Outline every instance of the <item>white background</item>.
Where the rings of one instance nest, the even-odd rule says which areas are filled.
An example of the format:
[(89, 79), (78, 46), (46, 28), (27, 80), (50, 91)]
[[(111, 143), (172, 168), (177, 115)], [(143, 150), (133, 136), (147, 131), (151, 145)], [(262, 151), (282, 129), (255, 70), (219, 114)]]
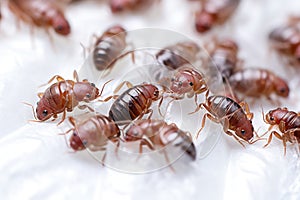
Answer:
[[(282, 199), (300, 199), (297, 173), (299, 169), (295, 153), (292, 147), (288, 146), (287, 156), (283, 157), (283, 148), (281, 142), (275, 139), (268, 148), (262, 148), (263, 142), (243, 148), (232, 138), (222, 133), (220, 125), (207, 123), (222, 134), (214, 149), (207, 157), (191, 162), (182, 159), (178, 160), (175, 173), (168, 168), (148, 174), (138, 175), (122, 173), (107, 167), (103, 167), (86, 152), (70, 153), (63, 136), (57, 135), (68, 127), (59, 128), (55, 123), (27, 123), (33, 116), (30, 108), (21, 102), (28, 102), (34, 105), (38, 99), (36, 95), (41, 84), (45, 83), (54, 75), (58, 74), (70, 80), (74, 69), (80, 70), (84, 62), (83, 50), (80, 44), (90, 46), (93, 34), (99, 35), (108, 27), (115, 23), (120, 23), (129, 30), (150, 27), (169, 29), (201, 42), (213, 35), (232, 37), (237, 41), (241, 49), (239, 56), (244, 59), (246, 67), (258, 66), (271, 69), (289, 81), (291, 92), (289, 99), (281, 99), (282, 105), (299, 112), (299, 97), (298, 89), (300, 85), (298, 78), (299, 69), (295, 69), (285, 66), (268, 47), (267, 38), (268, 32), (274, 27), (284, 22), (290, 14), (299, 13), (300, 3), (295, 1), (243, 0), (235, 14), (224, 26), (217, 28), (209, 34), (204, 36), (197, 34), (194, 29), (193, 18), (195, 10), (199, 7), (197, 2), (184, 0), (163, 0), (144, 12), (130, 13), (112, 16), (106, 1), (83, 1), (69, 5), (64, 12), (72, 27), (72, 34), (64, 38), (51, 32), (52, 42), (44, 30), (35, 28), (32, 35), (28, 25), (21, 23), (17, 27), (17, 21), (7, 8), (5, 3), (1, 6), (3, 17), (0, 26), (0, 89), (1, 93), (0, 102), (0, 199), (7, 199), (155, 199)], [(268, 128), (262, 121), (261, 108), (266, 111), (277, 106), (263, 99), (254, 101), (251, 107), (255, 114), (254, 121), (255, 129), (262, 133)], [(200, 126), (197, 121), (194, 126)]]

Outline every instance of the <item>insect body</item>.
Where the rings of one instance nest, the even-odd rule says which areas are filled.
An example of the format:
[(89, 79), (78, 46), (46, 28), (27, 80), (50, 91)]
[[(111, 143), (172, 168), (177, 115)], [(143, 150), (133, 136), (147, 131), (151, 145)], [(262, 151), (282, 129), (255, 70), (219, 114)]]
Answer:
[(200, 50), (199, 46), (196, 43), (192, 42), (187, 41), (183, 42), (180, 42), (174, 45), (169, 46), (163, 49), (156, 54), (156, 58), (159, 63), (165, 66), (170, 70), (174, 70), (186, 64), (189, 64), (195, 61), (196, 59), (197, 54)]
[[(63, 117), (60, 124), (65, 118), (66, 111), (70, 112), (81, 102), (89, 102), (96, 99), (96, 98), (100, 97), (103, 90), (99, 94), (99, 90), (94, 84), (89, 82), (86, 80), (79, 82), (77, 73), (74, 70), (74, 77), (76, 81), (70, 80), (65, 80), (61, 77), (57, 75), (52, 78), (48, 83), (49, 83), (56, 78), (57, 82), (48, 87), (44, 93), (39, 93), (40, 100), (37, 105), (36, 111), (37, 117), (40, 121), (44, 121), (52, 117), (56, 119), (58, 114), (63, 112)], [(83, 109), (86, 106), (82, 106)]]
[(178, 95), (176, 98), (183, 98), (186, 93), (188, 97), (193, 97), (195, 94), (195, 99), (197, 94), (204, 93), (202, 92), (208, 91), (208, 88), (204, 79), (204, 78), (201, 73), (198, 72), (198, 71), (191, 67), (182, 67), (177, 70), (173, 76), (172, 75), (170, 89), (172, 93)]
[(110, 7), (112, 12), (115, 13), (119, 13), (125, 11), (130, 11), (139, 10), (147, 7), (151, 5), (154, 1), (155, 0), (110, 0)]
[(216, 41), (213, 48), (210, 52), (209, 54), (210, 56), (210, 60), (209, 60), (205, 63), (207, 68), (212, 68), (210, 69), (216, 68), (221, 75), (224, 83), (226, 78), (227, 80), (231, 75), (238, 67), (238, 65), (240, 61), (238, 58), (238, 45), (233, 40), (227, 39), (221, 39), (223, 40)]
[(201, 5), (201, 10), (196, 13), (196, 19), (195, 26), (197, 31), (201, 33), (208, 31), (214, 26), (218, 24), (223, 24), (234, 12), (238, 6), (240, 2), (240, 0), (205, 0), (201, 2), (202, 6)]
[(284, 97), (288, 97), (289, 93), (289, 88), (286, 82), (281, 78), (276, 75), (270, 71), (265, 69), (253, 68), (249, 68), (247, 69), (243, 69), (236, 72), (230, 76), (229, 81), (230, 85), (232, 89), (241, 93), (247, 96), (256, 97), (266, 96), (269, 99), (271, 99), (271, 94), (274, 93), (279, 96)]
[(74, 118), (68, 118), (73, 126), (74, 127), (67, 132), (73, 131), (72, 137), (71, 135), (70, 140), (70, 147), (76, 151), (81, 150), (87, 148), (92, 151), (100, 151), (106, 149), (106, 145), (109, 140), (115, 142), (119, 141), (120, 131), (118, 127), (110, 118), (103, 115), (97, 114), (78, 124), (76, 124)]
[(141, 118), (142, 116), (150, 111), (149, 109), (152, 104), (153, 101), (157, 101), (160, 97), (159, 90), (155, 85), (149, 84), (143, 84), (141, 85), (137, 85), (130, 88), (124, 92), (115, 100), (110, 109), (109, 113), (109, 117), (114, 120), (117, 124), (121, 124), (122, 121), (131, 121), (137, 118)]
[(70, 26), (63, 13), (59, 6), (53, 1), (35, 0), (9, 0), (8, 3), (9, 7), (14, 14), (22, 20), (30, 24), (33, 24), (37, 26), (46, 28), (51, 27), (55, 30), (55, 32), (61, 35), (68, 35), (70, 32)]
[(126, 46), (126, 30), (122, 27), (118, 25), (116, 25), (111, 27), (103, 33), (101, 37), (98, 38), (95, 44), (93, 52), (93, 61), (97, 70), (103, 70), (108, 69), (113, 66), (117, 59), (125, 48)]
[(209, 112), (204, 115), (202, 121), (202, 126), (198, 133), (199, 134), (205, 124), (206, 117), (213, 121), (217, 123), (222, 123), (224, 132), (231, 136), (233, 136), (239, 143), (243, 145), (240, 140), (241, 139), (251, 144), (256, 141), (252, 141), (254, 134), (253, 135), (254, 130), (251, 119), (252, 119), (252, 114), (246, 108), (246, 113), (240, 105), (230, 98), (223, 96), (218, 95), (216, 96), (212, 96), (208, 97), (206, 103), (200, 104), (199, 108), (203, 107)]
[(268, 130), (271, 130), (274, 126), (278, 126), (281, 133), (281, 134), (276, 131), (272, 131), (265, 146), (269, 145), (272, 139), (272, 135), (276, 136), (279, 139), (283, 141), (284, 148), (284, 152), (286, 152), (286, 143), (287, 141), (292, 142), (295, 137), (299, 143), (300, 141), (300, 116), (296, 112), (290, 111), (286, 108), (279, 108), (272, 110), (267, 113), (264, 120), (267, 124), (271, 124)]
[(271, 31), (269, 35), (269, 39), (271, 44), (271, 47), (275, 49), (278, 53), (284, 56), (288, 59), (289, 64), (293, 65), (294, 66), (299, 66), (300, 58), (300, 30), (297, 24), (300, 20), (292, 19), (291, 18), (291, 22), (286, 25), (281, 26), (276, 28)]
[(165, 121), (161, 120), (143, 119), (145, 120), (138, 120), (129, 128), (125, 134), (124, 138), (126, 142), (140, 141), (140, 148), (139, 152), (142, 153), (142, 149), (143, 145), (147, 146), (152, 150), (166, 147), (167, 145), (171, 145), (179, 147), (186, 153), (194, 160), (196, 159), (196, 150), (191, 137), (190, 134), (181, 130), (174, 124), (167, 124)]

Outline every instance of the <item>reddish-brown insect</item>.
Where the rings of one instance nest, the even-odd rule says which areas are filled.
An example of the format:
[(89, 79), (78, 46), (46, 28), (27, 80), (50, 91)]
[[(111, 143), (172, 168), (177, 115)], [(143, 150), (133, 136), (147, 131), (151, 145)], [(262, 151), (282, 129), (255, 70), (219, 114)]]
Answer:
[(114, 64), (117, 60), (117, 58), (121, 55), (122, 51), (126, 48), (126, 31), (123, 27), (119, 25), (115, 25), (106, 30), (97, 40), (94, 47), (93, 54), (93, 61), (97, 70), (101, 70), (110, 69)]
[(62, 10), (55, 1), (33, 0), (9, 0), (8, 3), (9, 7), (14, 14), (19, 18), (24, 21), (30, 24), (33, 24), (37, 26), (46, 28), (51, 27), (55, 30), (55, 32), (61, 35), (68, 35), (70, 32), (70, 26), (64, 15)]
[(203, 33), (210, 30), (213, 26), (223, 24), (234, 12), (238, 6), (240, 2), (240, 0), (205, 0), (200, 2), (202, 5), (200, 10), (196, 13), (195, 25), (196, 29), (199, 33)]
[[(63, 79), (61, 76), (57, 75), (51, 78), (48, 83), (52, 82), (56, 78), (57, 82), (48, 87), (44, 93), (39, 93), (40, 100), (37, 104), (36, 113), (37, 117), (40, 121), (44, 121), (52, 117), (56, 119), (58, 114), (63, 112), (63, 117), (59, 124), (65, 119), (66, 111), (71, 112), (77, 105), (78, 107), (79, 102), (89, 102), (96, 99), (101, 96), (103, 90), (106, 83), (104, 85), (100, 93), (98, 89), (94, 84), (87, 81), (88, 80), (79, 81), (78, 76), (76, 71), (74, 71), (74, 79), (77, 81)], [(78, 108), (84, 108), (89, 107), (82, 105)]]
[(295, 141), (295, 138), (299, 143), (300, 141), (300, 118), (299, 113), (294, 112), (290, 111), (286, 108), (278, 108), (268, 112), (265, 117), (264, 120), (267, 124), (271, 124), (268, 130), (269, 132), (274, 126), (278, 126), (279, 130), (281, 134), (274, 130), (271, 133), (268, 139), (268, 140), (267, 144), (263, 147), (265, 147), (270, 144), (273, 135), (279, 139), (282, 140), (284, 147), (284, 155), (286, 152), (286, 144), (288, 141), (291, 142)]
[(153, 0), (110, 0), (110, 7), (112, 12), (115, 13), (119, 13), (125, 11), (131, 11), (143, 9), (148, 7), (155, 1)]
[(174, 45), (167, 46), (156, 54), (156, 58), (159, 63), (165, 66), (170, 70), (174, 70), (179, 68), (186, 64), (189, 64), (195, 62), (198, 54), (200, 50), (199, 46), (195, 43), (190, 41), (183, 41), (185, 42), (180, 42)]
[(223, 79), (224, 84), (225, 83), (225, 79), (228, 79), (232, 74), (237, 69), (242, 61), (238, 58), (238, 46), (236, 42), (232, 40), (228, 39), (218, 39), (213, 42), (213, 46), (209, 51), (209, 58), (205, 63), (205, 67), (212, 70), (216, 68), (221, 75)]
[(269, 39), (271, 44), (271, 47), (277, 51), (280, 55), (283, 55), (292, 66), (299, 66), (300, 62), (300, 31), (299, 26), (300, 18), (298, 17), (291, 17), (287, 25), (284, 25), (276, 28), (271, 31), (269, 35)]
[[(135, 119), (140, 118), (145, 114), (151, 112), (150, 107), (153, 101), (158, 101), (161, 97), (159, 89), (153, 84), (140, 84), (142, 85), (131, 86), (133, 85), (128, 86), (131, 87), (124, 92), (115, 100), (110, 109), (109, 113), (109, 117), (114, 120), (118, 124), (126, 124), (124, 122), (129, 122)], [(123, 84), (129, 82), (124, 82), (114, 91), (117, 92), (121, 88)]]
[(87, 148), (92, 151), (102, 151), (106, 150), (106, 146), (108, 141), (119, 142), (120, 131), (117, 125), (110, 118), (100, 114), (92, 116), (82, 122), (77, 124), (74, 118), (70, 117), (69, 120), (73, 127), (73, 128), (66, 132), (74, 131), (69, 140), (71, 148), (76, 151), (85, 149)]
[(176, 95), (172, 97), (176, 99), (181, 99), (183, 98), (186, 93), (188, 98), (192, 98), (191, 97), (195, 96), (195, 102), (197, 102), (197, 95), (209, 90), (206, 84), (206, 83), (202, 74), (192, 67), (182, 67), (177, 70), (173, 76), (172, 75), (170, 89), (172, 94)]
[(230, 85), (234, 91), (240, 92), (246, 96), (254, 97), (258, 97), (265, 96), (271, 101), (271, 94), (275, 94), (279, 96), (284, 98), (288, 97), (289, 93), (289, 88), (287, 82), (270, 71), (266, 69), (252, 68), (248, 68), (246, 69), (242, 69), (236, 72), (230, 76), (229, 81)]
[(254, 129), (251, 120), (253, 116), (249, 111), (247, 106), (245, 103), (245, 112), (241, 105), (230, 98), (220, 95), (212, 96), (207, 98), (206, 102), (199, 105), (199, 109), (203, 107), (209, 112), (203, 116), (201, 129), (199, 130), (198, 135), (204, 127), (207, 116), (211, 120), (217, 123), (222, 123), (224, 132), (231, 136), (233, 136), (240, 144), (244, 146), (240, 139), (247, 142), (251, 144), (258, 140), (253, 141), (254, 135)]
[(142, 153), (142, 149), (145, 144), (149, 149), (154, 150), (158, 150), (162, 149), (164, 151), (167, 161), (168, 161), (164, 148), (168, 145), (179, 147), (186, 153), (194, 160), (196, 159), (196, 150), (192, 138), (190, 134), (179, 129), (174, 123), (168, 124), (162, 120), (145, 119), (141, 120), (135, 121), (133, 125), (129, 128), (125, 134), (124, 138), (126, 142), (140, 141), (139, 149), (139, 153)]

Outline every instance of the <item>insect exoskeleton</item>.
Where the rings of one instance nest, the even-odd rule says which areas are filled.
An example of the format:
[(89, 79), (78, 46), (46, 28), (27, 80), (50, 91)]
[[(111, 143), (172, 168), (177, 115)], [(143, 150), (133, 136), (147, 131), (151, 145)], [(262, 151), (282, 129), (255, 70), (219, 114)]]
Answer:
[(230, 85), (234, 91), (236, 91), (246, 96), (253, 97), (260, 97), (264, 96), (271, 100), (271, 94), (275, 94), (280, 97), (287, 98), (289, 94), (289, 87), (286, 81), (273, 73), (269, 70), (260, 68), (248, 68), (246, 69), (242, 69), (237, 71), (229, 77), (229, 81)]
[[(139, 153), (141, 154), (143, 150), (143, 146), (147, 146), (150, 150), (156, 150), (165, 151), (166, 146), (170, 145), (181, 148), (192, 160), (196, 160), (196, 149), (191, 136), (188, 132), (181, 131), (174, 123), (169, 124), (162, 120), (150, 119), (144, 119), (138, 120), (133, 122), (133, 123), (126, 132), (124, 138), (126, 142), (139, 141)], [(168, 161), (168, 157), (166, 157), (167, 161)], [(164, 152), (166, 156), (166, 152)]]
[(10, 10), (18, 17), (25, 22), (41, 27), (48, 29), (51, 26), (55, 31), (57, 33), (61, 35), (70, 35), (71, 29), (69, 23), (65, 17), (63, 11), (58, 4), (54, 1), (47, 1), (27, 0), (9, 0), (8, 3)]
[(237, 8), (240, 2), (240, 0), (207, 0), (199, 2), (201, 3), (201, 9), (196, 13), (195, 20), (195, 25), (196, 29), (199, 33), (203, 33), (208, 31), (212, 29), (214, 26), (224, 24)]
[(200, 48), (195, 42), (189, 41), (182, 41), (184, 42), (179, 42), (173, 45), (168, 46), (161, 50), (156, 54), (156, 58), (159, 63), (164, 66), (170, 70), (175, 70), (184, 65), (187, 64), (195, 62), (198, 54), (200, 50)]
[(58, 75), (51, 78), (48, 83), (50, 83), (54, 80), (58, 81), (46, 89), (44, 93), (39, 93), (38, 95), (40, 99), (37, 104), (36, 111), (36, 116), (39, 121), (46, 121), (52, 117), (55, 119), (59, 113), (63, 113), (63, 116), (59, 124), (64, 121), (66, 112), (72, 112), (74, 108), (78, 106), (78, 107), (82, 109), (87, 108), (92, 109), (87, 105), (79, 105), (80, 102), (84, 102), (88, 103), (99, 98), (102, 94), (104, 87), (109, 81), (104, 84), (100, 92), (98, 88), (92, 83), (86, 80), (79, 81), (77, 72), (74, 70), (74, 77), (75, 81), (71, 80), (66, 80)]
[(106, 30), (100, 37), (98, 37), (94, 45), (93, 56), (93, 61), (95, 66), (97, 70), (101, 71), (106, 69), (111, 70), (117, 60), (124, 56), (128, 54), (128, 52), (123, 54), (122, 55), (123, 50), (127, 47), (126, 36), (127, 34), (125, 28), (124, 28), (120, 25), (114, 25)]
[(278, 108), (271, 110), (265, 115), (264, 119), (265, 123), (269, 124), (270, 126), (268, 130), (269, 131), (273, 129), (273, 127), (277, 127), (279, 128), (279, 132), (275, 130), (272, 131), (269, 136), (267, 144), (264, 147), (268, 146), (270, 144), (273, 135), (279, 139), (282, 140), (284, 147), (284, 155), (286, 152), (286, 143), (289, 142), (300, 142), (300, 118), (299, 113), (293, 112), (295, 111), (290, 111), (286, 108)]
[(142, 118), (144, 114), (150, 113), (150, 116), (152, 111), (150, 108), (153, 102), (157, 101), (161, 98), (162, 92), (158, 87), (153, 84), (147, 83), (142, 84), (134, 86), (127, 82), (123, 82), (119, 85), (115, 91), (116, 92), (126, 83), (130, 87), (120, 95), (118, 97), (114, 102), (111, 107), (109, 111), (109, 117), (115, 121), (116, 123), (120, 125), (133, 120)]
[[(221, 123), (223, 127), (224, 132), (229, 135), (234, 137), (240, 144), (244, 146), (243, 141), (248, 142), (246, 143), (252, 144), (256, 141), (262, 139), (255, 135), (259, 138), (254, 141), (254, 133), (256, 134), (253, 127), (252, 123), (252, 119), (253, 115), (249, 110), (247, 104), (241, 105), (236, 102), (231, 98), (219, 95), (215, 95), (208, 97), (205, 103), (201, 103), (198, 109), (202, 108), (206, 109), (207, 113), (203, 116), (200, 130), (198, 132), (198, 136), (201, 131), (205, 125), (206, 119), (207, 117), (211, 120), (217, 123)], [(245, 110), (242, 108), (245, 107)]]

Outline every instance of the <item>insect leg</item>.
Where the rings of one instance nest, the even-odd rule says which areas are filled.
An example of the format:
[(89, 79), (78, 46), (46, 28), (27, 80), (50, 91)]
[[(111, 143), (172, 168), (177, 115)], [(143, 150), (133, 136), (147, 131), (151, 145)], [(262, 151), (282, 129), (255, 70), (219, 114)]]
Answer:
[(65, 81), (65, 79), (59, 75), (56, 75), (54, 76), (46, 83), (39, 86), (40, 87), (42, 87), (50, 83), (54, 80), (56, 79), (58, 83), (60, 81)]
[(249, 120), (252, 120), (253, 118), (253, 113), (250, 112), (249, 106), (246, 102), (242, 101), (244, 102), (240, 102), (239, 105), (244, 108), (246, 115)]
[(163, 151), (165, 159), (170, 169), (174, 172), (175, 172), (175, 170), (172, 166), (172, 164), (171, 164), (168, 156), (166, 151), (164, 150), (166, 149), (161, 150)]
[(59, 125), (65, 120), (66, 116), (66, 109), (65, 111), (64, 109), (63, 114), (61, 121), (56, 125), (58, 126)]
[(215, 117), (208, 113), (207, 113), (203, 116), (201, 124), (201, 128), (199, 130), (196, 135), (196, 138), (198, 138), (200, 133), (204, 127), (205, 125), (206, 120), (207, 116), (211, 121), (213, 121), (217, 123), (219, 122), (219, 120), (215, 118)]
[(120, 89), (124, 86), (125, 83), (128, 88), (132, 88), (134, 86), (128, 81), (123, 81), (123, 82), (119, 84), (113, 92), (114, 94), (118, 93)]

